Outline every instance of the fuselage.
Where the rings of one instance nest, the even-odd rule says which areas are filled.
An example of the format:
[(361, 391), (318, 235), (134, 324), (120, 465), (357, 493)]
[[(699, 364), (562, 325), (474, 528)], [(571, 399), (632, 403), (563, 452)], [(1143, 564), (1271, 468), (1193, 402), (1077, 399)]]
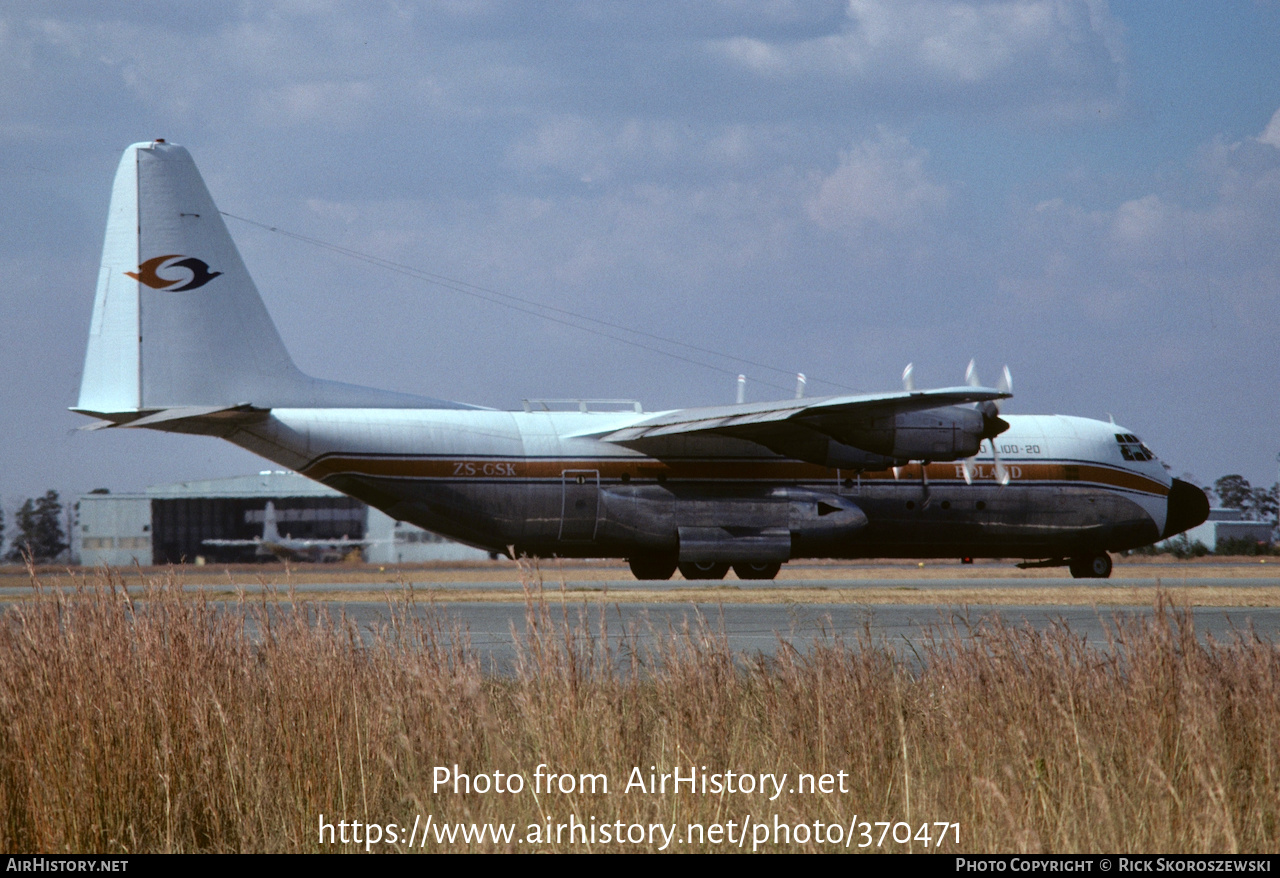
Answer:
[(878, 471), (836, 469), (786, 458), (739, 439), (704, 435), (675, 437), (659, 457), (595, 438), (653, 415), (607, 412), (508, 412), (477, 410), (274, 409), (265, 420), (226, 437), (235, 443), (426, 529), (493, 551), (569, 557), (617, 557), (695, 551), (681, 545), (706, 540), (735, 543), (720, 552), (781, 560), (808, 557), (1062, 557), (1128, 549), (1155, 542), (1185, 515), (1168, 471), (1128, 430), (1114, 424), (1068, 416), (1006, 416), (1010, 427), (994, 441), (1009, 478), (1001, 484), (990, 440), (984, 441), (966, 479), (962, 461), (916, 463)]

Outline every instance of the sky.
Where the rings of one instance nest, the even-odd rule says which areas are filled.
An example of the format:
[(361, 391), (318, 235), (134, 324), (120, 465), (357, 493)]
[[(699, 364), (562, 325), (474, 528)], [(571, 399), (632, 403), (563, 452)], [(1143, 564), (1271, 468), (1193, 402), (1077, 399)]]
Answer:
[(918, 387), (960, 385), (970, 358), (988, 385), (1007, 363), (1015, 395), (1004, 411), (1109, 418), (1141, 436), (1172, 469), (1204, 484), (1231, 472), (1266, 486), (1276, 481), (1280, 423), (1280, 2), (1160, 3), (1094, 0), (913, 0), (523, 3), (485, 0), (201, 3), (9, 1), (0, 8), (0, 253), (5, 338), (0, 347), (0, 504), (8, 520), (25, 497), (253, 473), (270, 465), (219, 440), (127, 430), (80, 432), (87, 419), (67, 411), (77, 397), (112, 177), (127, 144), (161, 137), (190, 149), (298, 366), (319, 376), (508, 409), (528, 398), (636, 398), (649, 410), (732, 402), (742, 372), (750, 400), (790, 396), (802, 371), (810, 394), (897, 390), (909, 361)]

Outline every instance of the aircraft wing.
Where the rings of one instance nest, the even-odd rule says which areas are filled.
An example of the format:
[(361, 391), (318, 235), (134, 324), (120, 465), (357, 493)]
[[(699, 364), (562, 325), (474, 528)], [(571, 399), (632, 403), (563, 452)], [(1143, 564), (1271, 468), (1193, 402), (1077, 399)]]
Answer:
[(850, 447), (868, 449), (868, 431), (881, 429), (877, 423), (904, 414), (966, 404), (998, 400), (1012, 396), (1007, 392), (990, 388), (965, 386), (940, 389), (802, 399), (678, 410), (661, 413), (622, 428), (599, 434), (596, 438), (650, 453), (658, 453), (668, 437), (707, 435), (729, 436), (754, 442), (776, 452), (803, 459), (813, 459), (824, 454), (829, 439)]

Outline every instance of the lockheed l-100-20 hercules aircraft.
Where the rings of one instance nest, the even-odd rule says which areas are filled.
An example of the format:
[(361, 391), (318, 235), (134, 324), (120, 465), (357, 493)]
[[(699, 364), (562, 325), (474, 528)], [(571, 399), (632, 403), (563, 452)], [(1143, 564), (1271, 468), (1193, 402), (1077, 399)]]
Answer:
[(220, 437), (422, 527), (490, 551), (541, 556), (625, 558), (640, 579), (721, 578), (731, 566), (740, 578), (771, 579), (792, 558), (1021, 558), (1036, 566), (1067, 565), (1076, 577), (1108, 577), (1112, 552), (1150, 544), (1202, 522), (1209, 511), (1203, 491), (1175, 478), (1133, 433), (1113, 424), (1074, 417), (1000, 415), (999, 406), (1010, 390), (969, 385), (938, 389), (852, 395), (664, 411), (594, 410), (586, 402), (567, 412), (527, 404), (524, 411), (502, 411), (311, 378), (296, 369), (187, 150), (157, 139), (127, 148), (115, 179), (77, 412), (98, 417), (102, 427), (136, 427)]

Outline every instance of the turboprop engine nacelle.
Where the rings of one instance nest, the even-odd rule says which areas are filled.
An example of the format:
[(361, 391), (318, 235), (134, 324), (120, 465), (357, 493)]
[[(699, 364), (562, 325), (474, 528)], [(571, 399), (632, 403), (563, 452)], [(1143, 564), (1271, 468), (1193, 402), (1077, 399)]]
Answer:
[(1007, 424), (999, 418), (976, 409), (956, 406), (912, 412), (902, 412), (891, 416), (859, 419), (842, 426), (839, 437), (842, 442), (864, 451), (900, 460), (951, 460), (971, 457), (977, 454), (982, 440), (993, 436), (1007, 428)]

